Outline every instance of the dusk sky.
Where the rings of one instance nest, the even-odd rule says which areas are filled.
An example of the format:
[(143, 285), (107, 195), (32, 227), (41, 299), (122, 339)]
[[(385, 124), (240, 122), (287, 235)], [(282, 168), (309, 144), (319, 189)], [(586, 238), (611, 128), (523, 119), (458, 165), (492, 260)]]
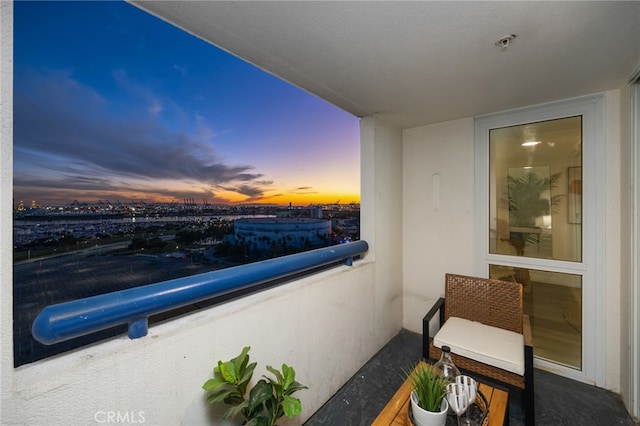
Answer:
[(98, 1), (46, 2), (16, 1), (14, 5), (14, 200), (29, 205), (33, 199), (43, 205), (67, 204), (73, 201), (180, 201), (192, 197), (196, 203), (269, 203), (303, 205), (312, 203), (359, 202), (359, 119), (238, 59), (124, 2)]

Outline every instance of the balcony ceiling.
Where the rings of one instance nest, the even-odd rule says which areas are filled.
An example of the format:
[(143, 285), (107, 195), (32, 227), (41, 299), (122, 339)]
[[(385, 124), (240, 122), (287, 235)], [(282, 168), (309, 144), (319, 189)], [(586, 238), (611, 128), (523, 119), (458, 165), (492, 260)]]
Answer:
[[(237, 56), (357, 116), (374, 114), (403, 128), (467, 117), (622, 87), (640, 62), (640, 2), (592, 2), (588, 1), (554, 2), (473, 2), (451, 1), (415, 2), (321, 2), (311, 1), (271, 2), (182, 1), (164, 2), (136, 1), (136, 5)], [(497, 40), (508, 34), (518, 35), (505, 52), (494, 44)]]

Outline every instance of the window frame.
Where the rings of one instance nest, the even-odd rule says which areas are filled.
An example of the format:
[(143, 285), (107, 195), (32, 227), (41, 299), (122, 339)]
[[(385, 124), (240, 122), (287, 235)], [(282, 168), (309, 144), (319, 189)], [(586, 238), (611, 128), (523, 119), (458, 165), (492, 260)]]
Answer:
[[(605, 165), (604, 94), (600, 93), (537, 105), (475, 117), (475, 204), (476, 208), (475, 235), (475, 272), (477, 276), (488, 277), (488, 264), (500, 264), (508, 266), (521, 266), (537, 269), (583, 275), (583, 326), (582, 371), (576, 370), (535, 358), (535, 366), (553, 370), (571, 379), (603, 386), (605, 369), (605, 285), (597, 285), (605, 282)], [(583, 217), (583, 262), (556, 261), (547, 259), (525, 258), (514, 261), (513, 257), (489, 253), (489, 129), (569, 117), (578, 115), (583, 116), (583, 186), (593, 189), (583, 194), (583, 211), (592, 213)]]

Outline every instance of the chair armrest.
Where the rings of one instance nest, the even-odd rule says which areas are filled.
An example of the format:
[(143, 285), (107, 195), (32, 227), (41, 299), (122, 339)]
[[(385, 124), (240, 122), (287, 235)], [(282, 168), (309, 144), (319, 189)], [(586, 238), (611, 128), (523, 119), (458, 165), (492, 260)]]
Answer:
[(434, 317), (436, 312), (439, 312), (439, 324), (441, 327), (444, 323), (444, 309), (445, 299), (441, 297), (435, 303), (425, 316), (422, 321), (430, 321)]
[(524, 342), (525, 346), (529, 346), (533, 347), (533, 339), (531, 330), (530, 319), (528, 315), (523, 315), (523, 330)]
[(439, 313), (439, 326), (441, 327), (444, 323), (444, 311), (445, 299), (441, 297), (436, 302), (428, 312), (423, 319), (423, 357), (428, 360), (429, 356), (429, 344), (431, 340), (429, 328), (429, 323), (438, 311)]

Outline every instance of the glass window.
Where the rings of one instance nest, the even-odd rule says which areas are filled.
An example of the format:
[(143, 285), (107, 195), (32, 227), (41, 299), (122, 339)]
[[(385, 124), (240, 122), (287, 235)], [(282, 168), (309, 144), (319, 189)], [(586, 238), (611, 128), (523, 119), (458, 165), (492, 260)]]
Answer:
[(499, 279), (519, 282), (523, 285), (524, 307), (531, 320), (534, 345), (535, 365), (576, 380), (603, 384), (605, 341), (603, 328), (604, 312), (601, 302), (605, 295), (605, 275), (603, 266), (605, 217), (605, 156), (604, 95), (596, 94), (477, 117), (475, 129), (477, 204), (476, 231), (477, 273)]
[[(544, 259), (577, 262), (582, 262), (582, 116), (572, 117), (492, 129), (489, 133), (490, 189), (490, 216), (489, 254), (512, 256), (515, 264), (525, 258)], [(580, 370), (582, 366), (582, 276), (578, 275), (533, 269), (524, 264), (518, 266), (494, 264), (489, 265), (490, 278), (514, 281), (523, 284), (525, 312), (530, 318), (534, 340), (534, 354), (539, 358)]]
[(580, 262), (582, 258), (582, 146), (582, 117), (573, 117), (494, 129), (489, 132), (490, 190), (490, 217), (489, 253)]
[(529, 316), (534, 342), (534, 355), (538, 358), (546, 360), (579, 370), (582, 368), (582, 275), (561, 273), (518, 267), (513, 267), (491, 264), (489, 268), (491, 278), (496, 279), (528, 283), (524, 288), (524, 313)]

